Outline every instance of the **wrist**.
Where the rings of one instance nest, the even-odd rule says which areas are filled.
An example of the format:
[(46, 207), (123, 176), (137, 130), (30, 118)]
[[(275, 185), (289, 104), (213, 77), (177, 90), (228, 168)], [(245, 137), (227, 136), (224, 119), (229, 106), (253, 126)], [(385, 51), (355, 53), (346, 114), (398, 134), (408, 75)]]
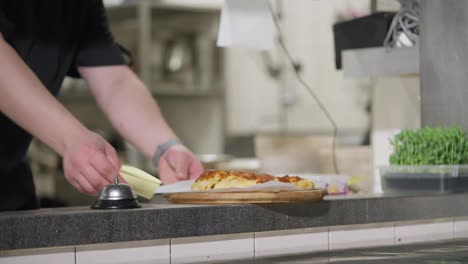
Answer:
[(152, 161), (155, 166), (158, 167), (159, 161), (161, 158), (166, 152), (168, 150), (172, 147), (174, 146), (183, 145), (181, 141), (177, 138), (173, 138), (168, 140), (167, 140), (158, 145), (156, 150), (152, 158)]
[(85, 127), (80, 124), (77, 125), (77, 126), (71, 129), (69, 129), (65, 130), (62, 134), (63, 135), (60, 142), (58, 144), (56, 151), (59, 155), (63, 157), (67, 151), (73, 147), (79, 139), (86, 137), (86, 135), (90, 133), (90, 131)]

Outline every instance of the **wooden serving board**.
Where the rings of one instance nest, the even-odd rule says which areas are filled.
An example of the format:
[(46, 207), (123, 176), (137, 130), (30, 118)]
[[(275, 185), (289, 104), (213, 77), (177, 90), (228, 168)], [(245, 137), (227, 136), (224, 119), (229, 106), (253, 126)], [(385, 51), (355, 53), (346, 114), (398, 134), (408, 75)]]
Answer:
[(307, 190), (296, 190), (269, 192), (263, 191), (241, 192), (190, 192), (166, 194), (165, 196), (171, 203), (186, 204), (243, 204), (286, 203), (309, 202), (317, 202), (322, 201), (327, 192), (326, 190), (316, 189), (311, 189)]

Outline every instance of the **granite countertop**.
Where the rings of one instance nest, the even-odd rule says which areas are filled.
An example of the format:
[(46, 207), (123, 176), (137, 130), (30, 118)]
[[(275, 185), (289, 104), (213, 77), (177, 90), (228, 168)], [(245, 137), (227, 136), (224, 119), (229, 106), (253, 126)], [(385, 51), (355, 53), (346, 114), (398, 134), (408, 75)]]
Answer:
[(401, 221), (451, 217), (468, 216), (468, 208), (466, 204), (468, 193), (463, 194), (439, 194), (419, 196), (381, 196), (377, 195), (363, 196), (329, 196), (322, 202), (310, 204), (229, 205), (179, 205), (163, 203), (157, 198), (139, 209), (123, 210), (94, 210), (87, 207), (78, 207), (54, 209), (44, 209), (32, 211), (4, 212), (0, 213), (0, 250), (82, 245), (88, 244), (161, 239), (184, 237), (295, 229), (316, 227)]

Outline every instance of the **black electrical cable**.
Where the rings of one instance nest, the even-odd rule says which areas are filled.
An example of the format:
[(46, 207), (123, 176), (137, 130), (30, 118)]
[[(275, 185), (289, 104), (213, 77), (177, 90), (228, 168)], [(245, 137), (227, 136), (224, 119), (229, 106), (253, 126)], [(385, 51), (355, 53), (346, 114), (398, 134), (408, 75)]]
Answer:
[(271, 14), (278, 34), (278, 41), (289, 62), (292, 69), (296, 77), (299, 82), (314, 99), (332, 126), (333, 130), (332, 147), (332, 153), (333, 165), (335, 174), (339, 174), (339, 170), (337, 162), (336, 151), (336, 144), (338, 133), (338, 128), (337, 124), (327, 109), (317, 95), (313, 90), (306, 82), (302, 77), (300, 70), (301, 68), (299, 64), (295, 63), (289, 50), (286, 46), (284, 40), (278, 17), (275, 12), (270, 1), (268, 1)]

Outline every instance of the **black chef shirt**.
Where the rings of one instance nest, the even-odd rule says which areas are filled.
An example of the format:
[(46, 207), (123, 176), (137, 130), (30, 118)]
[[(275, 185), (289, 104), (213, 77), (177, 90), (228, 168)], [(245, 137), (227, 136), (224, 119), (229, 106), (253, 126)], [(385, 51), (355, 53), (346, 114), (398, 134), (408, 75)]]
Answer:
[[(125, 64), (119, 48), (115, 43), (108, 27), (102, 0), (0, 0), (0, 31), (6, 40), (52, 94), (56, 96), (66, 75), (77, 76), (77, 66), (99, 66)], [(32, 209), (38, 207), (33, 180), (26, 158), (26, 152), (33, 137), (0, 112), (0, 211), (11, 210)], [(0, 61), (0, 69), (12, 66)]]

